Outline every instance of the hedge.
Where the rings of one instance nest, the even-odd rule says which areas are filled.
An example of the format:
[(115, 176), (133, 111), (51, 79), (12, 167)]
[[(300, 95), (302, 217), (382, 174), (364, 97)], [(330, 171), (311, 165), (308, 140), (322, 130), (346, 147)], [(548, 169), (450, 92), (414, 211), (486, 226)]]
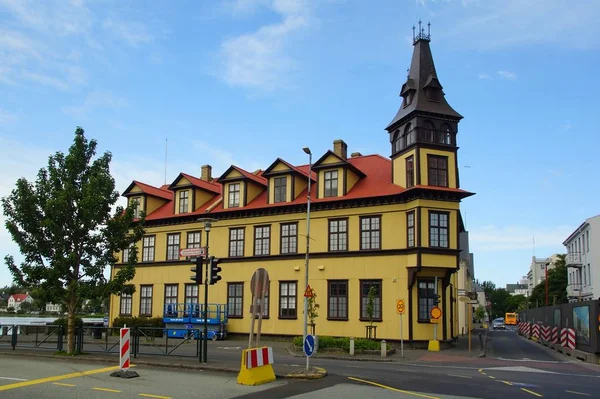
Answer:
[[(60, 318), (53, 321), (52, 325), (62, 326), (64, 329), (65, 333), (66, 333), (68, 325), (68, 320), (65, 316), (64, 318)], [(74, 318), (75, 326), (78, 327), (82, 327), (83, 325), (83, 321), (81, 317), (75, 316)]]
[[(323, 349), (328, 348), (341, 349), (349, 352), (350, 344), (350, 337), (340, 337), (318, 336), (318, 346)], [(381, 345), (380, 341), (361, 338), (355, 338), (354, 343), (355, 350), (381, 350)], [(302, 347), (302, 337), (298, 336), (293, 338), (293, 344), (298, 347)], [(388, 349), (391, 347), (387, 344)]]
[(153, 318), (147, 317), (118, 317), (113, 320), (113, 327), (122, 327), (125, 325), (132, 328), (137, 327), (145, 327), (160, 328), (164, 328), (164, 323), (162, 318), (158, 317)]

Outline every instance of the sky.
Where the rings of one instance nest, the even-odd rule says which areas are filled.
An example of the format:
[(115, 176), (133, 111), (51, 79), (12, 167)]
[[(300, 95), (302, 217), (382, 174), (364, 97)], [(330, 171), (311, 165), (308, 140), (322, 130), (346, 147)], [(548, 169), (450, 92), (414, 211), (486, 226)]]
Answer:
[[(33, 180), (52, 152), (69, 150), (76, 126), (83, 126), (88, 137), (98, 140), (100, 152), (109, 151), (114, 155), (111, 170), (121, 193), (133, 179), (157, 186), (174, 180), (180, 171), (199, 176), (202, 164), (211, 164), (216, 177), (233, 163), (247, 170), (266, 169), (278, 156), (298, 165), (308, 163), (302, 147), (309, 146), (317, 158), (331, 148), (335, 139), (345, 140), (349, 151), (389, 156), (391, 149), (385, 128), (400, 107), (399, 92), (412, 56), (412, 26), (420, 20), (431, 23), (431, 46), (439, 78), (451, 106), (465, 117), (460, 123), (458, 138), (461, 188), (477, 193), (461, 203), (475, 261), (475, 277), (502, 285), (515, 282), (527, 273), (533, 253), (539, 257), (564, 252), (563, 240), (587, 218), (599, 214), (599, 128), (595, 119), (600, 85), (596, 69), (600, 63), (600, 2), (593, 0), (353, 0), (120, 1), (116, 0), (0, 0), (0, 198), (9, 194), (20, 176)], [(0, 255), (19, 255), (0, 217)], [(4, 265), (0, 265), (0, 286), (11, 283), (11, 276)]]

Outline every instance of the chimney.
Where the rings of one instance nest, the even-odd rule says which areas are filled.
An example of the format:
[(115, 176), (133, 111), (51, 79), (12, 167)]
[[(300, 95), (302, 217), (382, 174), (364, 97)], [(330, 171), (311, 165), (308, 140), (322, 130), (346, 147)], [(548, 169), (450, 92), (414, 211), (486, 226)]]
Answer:
[(359, 157), (363, 155), (359, 152), (354, 152), (351, 154), (351, 158)]
[(211, 173), (212, 171), (212, 167), (209, 165), (202, 165), (201, 168), (201, 180), (205, 181), (210, 182), (212, 181), (212, 177)]
[(334, 140), (333, 144), (334, 148), (334, 153), (339, 157), (346, 161), (347, 157), (347, 145), (343, 140), (339, 139), (338, 140)]

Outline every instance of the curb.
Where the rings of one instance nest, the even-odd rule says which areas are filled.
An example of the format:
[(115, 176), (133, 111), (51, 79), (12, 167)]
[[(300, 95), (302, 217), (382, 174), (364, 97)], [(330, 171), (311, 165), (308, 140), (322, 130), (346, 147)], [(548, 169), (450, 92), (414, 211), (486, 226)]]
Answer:
[[(319, 355), (310, 358), (317, 359), (342, 360), (353, 361), (362, 361), (385, 362), (399, 362), (393, 359), (387, 358), (370, 358), (337, 356), (333, 355)], [(304, 354), (300, 354), (289, 348), (285, 348), (289, 355), (296, 357), (300, 357), (304, 358), (305, 356)]]
[(284, 378), (289, 379), (306, 379), (310, 380), (315, 379), (319, 379), (323, 378), (327, 375), (327, 371), (323, 368), (317, 367), (313, 367), (313, 370), (307, 372), (304, 370), (294, 373), (289, 373), (284, 376)]

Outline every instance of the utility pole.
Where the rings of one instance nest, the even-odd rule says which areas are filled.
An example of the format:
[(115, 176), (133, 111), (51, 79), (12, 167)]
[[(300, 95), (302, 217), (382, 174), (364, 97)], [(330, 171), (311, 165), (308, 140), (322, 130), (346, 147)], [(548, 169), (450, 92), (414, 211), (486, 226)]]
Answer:
[[(305, 291), (309, 284), (309, 255), (310, 233), (310, 199), (312, 164), (312, 155), (311, 151), (308, 147), (304, 147), (303, 150), (309, 157), (308, 181), (307, 190), (307, 199), (306, 232), (306, 243), (305, 266)], [(304, 314), (303, 343), (306, 338), (308, 334), (308, 330), (307, 326), (308, 320), (308, 297), (304, 296)], [(307, 354), (306, 359), (306, 370), (309, 371), (309, 357)]]

